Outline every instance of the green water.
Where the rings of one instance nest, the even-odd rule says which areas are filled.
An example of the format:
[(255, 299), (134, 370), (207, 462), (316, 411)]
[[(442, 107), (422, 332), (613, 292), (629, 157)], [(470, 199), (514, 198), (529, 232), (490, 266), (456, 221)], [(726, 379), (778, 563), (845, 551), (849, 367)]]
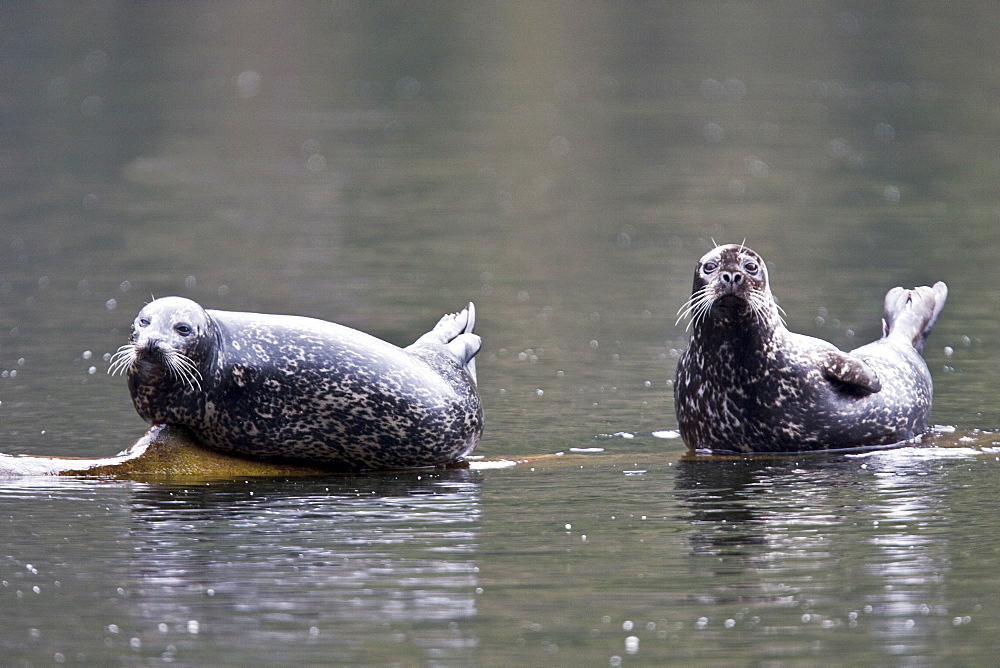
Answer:
[[(0, 663), (440, 665), (984, 665), (995, 661), (1000, 627), (994, 488), (1000, 466), (989, 430), (1000, 428), (997, 290), (993, 290), (1000, 167), (995, 35), (1000, 13), (991, 3), (377, 3), (10, 3), (0, 12), (0, 452), (72, 456), (112, 456), (144, 433), (122, 379), (105, 373), (135, 314), (151, 297), (180, 293), (210, 308), (299, 314), (331, 319), (404, 345), (472, 298), (485, 344), (477, 363), (488, 428), (476, 454), (492, 459), (566, 453), (505, 469), (205, 484), (16, 479), (0, 481)], [(881, 298), (890, 287), (946, 281), (952, 292), (926, 352), (935, 381), (934, 423), (946, 426), (929, 445), (870, 454), (777, 460), (688, 460), (680, 440), (650, 435), (675, 428), (670, 380), (687, 336), (674, 315), (689, 293), (694, 263), (713, 241), (746, 243), (763, 254), (790, 327), (849, 348), (878, 336)]]

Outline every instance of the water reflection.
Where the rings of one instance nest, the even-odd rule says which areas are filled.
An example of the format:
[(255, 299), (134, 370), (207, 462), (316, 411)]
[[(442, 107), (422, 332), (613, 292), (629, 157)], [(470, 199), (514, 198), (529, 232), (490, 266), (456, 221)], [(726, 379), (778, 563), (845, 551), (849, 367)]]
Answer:
[[(0, 516), (5, 517), (5, 560), (0, 563), (0, 624), (6, 659), (32, 660), (79, 654), (92, 661), (127, 656), (170, 659), (187, 664), (218, 664), (235, 654), (270, 664), (292, 655), (301, 663), (408, 657), (411, 661), (460, 660), (476, 641), (461, 624), (476, 613), (477, 568), (475, 562), (479, 528), (479, 483), (473, 472), (457, 471), (429, 475), (261, 481), (190, 485), (102, 484), (51, 480), (43, 487), (38, 482), (6, 481), (0, 487)], [(90, 549), (63, 555), (63, 546), (81, 541), (85, 524)], [(58, 518), (72, 515), (73, 530)]]
[[(761, 631), (851, 628), (864, 627), (878, 652), (916, 656), (930, 650), (929, 638), (952, 623), (945, 583), (948, 576), (950, 547), (943, 518), (949, 508), (940, 494), (940, 458), (913, 458), (914, 447), (857, 457), (804, 458), (800, 460), (680, 461), (675, 493), (690, 513), (692, 566), (698, 575), (718, 582), (706, 596), (707, 603), (722, 604), (738, 602), (749, 607), (746, 614)], [(838, 642), (832, 635), (825, 642)]]

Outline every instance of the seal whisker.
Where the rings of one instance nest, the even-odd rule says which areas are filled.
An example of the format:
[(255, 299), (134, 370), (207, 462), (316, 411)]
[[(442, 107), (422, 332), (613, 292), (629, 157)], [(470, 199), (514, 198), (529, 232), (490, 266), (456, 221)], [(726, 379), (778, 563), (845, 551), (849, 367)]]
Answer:
[(690, 298), (682, 305), (678, 311), (675, 326), (679, 324), (681, 320), (691, 317), (686, 329), (690, 329), (693, 323), (697, 324), (704, 318), (711, 309), (715, 299), (713, 292), (708, 286), (704, 286), (692, 294)]
[(201, 386), (200, 381), (203, 380), (203, 376), (193, 361), (185, 355), (176, 351), (171, 351), (166, 357), (166, 365), (174, 378), (183, 382), (189, 389), (201, 391)]
[(118, 348), (115, 354), (111, 357), (108, 372), (109, 375), (116, 375), (120, 373), (124, 373), (134, 362), (137, 356), (137, 352), (133, 343), (128, 343)]

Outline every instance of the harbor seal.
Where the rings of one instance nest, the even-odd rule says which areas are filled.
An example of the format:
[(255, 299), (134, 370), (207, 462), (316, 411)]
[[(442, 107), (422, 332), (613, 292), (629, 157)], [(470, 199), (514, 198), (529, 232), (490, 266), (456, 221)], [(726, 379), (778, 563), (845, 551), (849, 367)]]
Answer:
[(889, 445), (915, 438), (927, 430), (932, 396), (932, 378), (920, 352), (946, 300), (947, 286), (942, 282), (912, 289), (894, 288), (884, 297), (883, 338), (846, 353), (826, 341), (788, 331), (771, 292), (767, 269), (760, 255), (742, 245), (717, 246), (701, 258), (695, 271), (692, 296), (679, 311), (678, 321), (690, 316), (691, 342), (678, 361), (674, 391), (675, 407), (681, 435), (690, 449), (717, 452), (791, 452)]
[(474, 450), (483, 432), (483, 413), (476, 387), (475, 356), (482, 344), (473, 331), (476, 310), (471, 302), (460, 312), (443, 316), (434, 328), (404, 349), (362, 332), (337, 324), (306, 317), (206, 310), (192, 300), (169, 296), (148, 303), (134, 319), (129, 342), (112, 357), (109, 373), (125, 373), (135, 409), (147, 422), (185, 427), (199, 442), (218, 451), (256, 459), (296, 461), (342, 469), (362, 470), (441, 466), (456, 462)]

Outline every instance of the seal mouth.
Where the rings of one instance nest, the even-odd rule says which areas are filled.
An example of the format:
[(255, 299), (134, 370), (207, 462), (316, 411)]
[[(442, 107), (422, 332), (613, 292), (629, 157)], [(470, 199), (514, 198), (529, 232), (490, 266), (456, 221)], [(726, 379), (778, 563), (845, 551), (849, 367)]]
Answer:
[[(740, 288), (726, 287), (720, 291), (716, 285), (709, 283), (696, 290), (678, 311), (678, 315), (675, 325), (685, 318), (690, 318), (686, 329), (697, 328), (710, 317), (718, 317), (728, 319), (747, 314), (765, 324), (772, 319), (772, 300), (766, 293), (760, 290), (744, 287)], [(777, 307), (779, 320), (781, 307)]]
[(110, 375), (136, 373), (142, 366), (164, 368), (173, 379), (182, 383), (190, 390), (201, 391), (201, 381), (203, 377), (196, 364), (191, 358), (180, 352), (153, 342), (141, 346), (131, 342), (120, 347), (112, 357), (108, 371)]

